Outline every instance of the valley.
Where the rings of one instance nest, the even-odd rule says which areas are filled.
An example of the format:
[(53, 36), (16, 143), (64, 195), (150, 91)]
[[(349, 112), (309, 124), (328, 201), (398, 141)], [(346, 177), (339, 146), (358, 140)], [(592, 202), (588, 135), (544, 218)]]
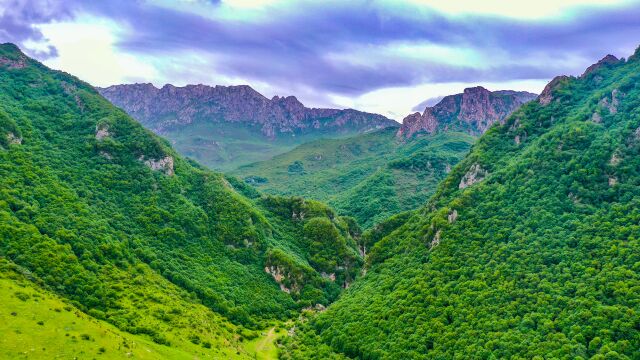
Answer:
[(212, 359), (305, 360), (560, 359), (621, 360), (640, 359), (640, 55), (637, 1), (590, 2), (582, 0), (536, 4), (442, 3), (434, 2), (146, 1), (78, 2), (72, 1), (0, 0), (0, 359)]

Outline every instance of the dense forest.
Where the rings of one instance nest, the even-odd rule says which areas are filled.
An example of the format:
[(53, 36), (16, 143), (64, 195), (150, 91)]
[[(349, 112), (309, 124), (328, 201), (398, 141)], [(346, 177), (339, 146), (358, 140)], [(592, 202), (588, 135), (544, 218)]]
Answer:
[[(290, 318), (302, 308), (317, 304), (327, 305), (355, 278), (363, 261), (355, 244), (361, 231), (353, 219), (341, 217), (321, 202), (262, 195), (239, 180), (208, 170), (178, 155), (166, 141), (156, 136), (104, 99), (89, 85), (68, 74), (51, 70), (24, 55), (14, 44), (3, 44), (0, 48), (0, 249), (2, 278), (33, 282), (33, 291), (66, 303), (71, 310), (85, 313), (95, 320), (159, 345), (178, 349), (184, 356), (253, 357), (241, 343), (256, 338), (265, 327)], [(40, 323), (28, 322), (32, 327), (9, 331), (55, 331), (55, 322)], [(42, 352), (42, 358), (53, 358), (64, 342), (64, 332), (57, 330), (61, 340)], [(16, 289), (10, 297), (35, 304), (29, 311), (37, 312), (38, 296), (26, 296)], [(27, 314), (10, 309), (8, 303), (1, 305), (3, 323), (8, 313)], [(1, 357), (16, 357), (15, 348), (2, 349)], [(22, 286), (8, 283), (9, 289)], [(122, 355), (129, 350), (119, 346)]]
[(326, 202), (340, 213), (355, 218), (363, 228), (368, 228), (397, 213), (421, 207), (435, 191), (437, 185), (447, 174), (467, 153), (475, 140), (473, 136), (458, 132), (450, 131), (408, 139), (396, 137), (397, 128), (389, 128), (345, 139), (325, 139), (313, 141), (299, 146), (293, 150), (264, 161), (241, 167), (231, 172), (265, 193), (291, 196), (296, 195)]
[(601, 62), (579, 77), (559, 77), (550, 83), (537, 101), (530, 102), (509, 117), (504, 125), (492, 127), (439, 186), (434, 196), (419, 210), (384, 222), (377, 232), (367, 237), (372, 246), (365, 265), (366, 273), (324, 312), (304, 317), (295, 326), (295, 336), (283, 340), (286, 350), (283, 359), (357, 358), (362, 359), (500, 359), (504, 358), (525, 359), (638, 359), (640, 355), (640, 147), (640, 50), (627, 60)]

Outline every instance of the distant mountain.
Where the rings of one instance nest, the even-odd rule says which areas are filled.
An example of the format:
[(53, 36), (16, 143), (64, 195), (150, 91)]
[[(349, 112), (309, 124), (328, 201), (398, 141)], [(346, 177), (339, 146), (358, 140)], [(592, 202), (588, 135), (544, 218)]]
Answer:
[(417, 113), (406, 118), (400, 129), (392, 128), (342, 139), (329, 140), (323, 139), (303, 144), (290, 151), (267, 160), (239, 167), (230, 173), (244, 178), (249, 183), (268, 193), (284, 195), (296, 195), (327, 202), (342, 214), (352, 216), (365, 228), (369, 228), (391, 215), (404, 211), (416, 209), (433, 194), (439, 181), (446, 177), (451, 168), (465, 156), (478, 136), (495, 122), (500, 121), (524, 103), (535, 98), (536, 94), (507, 90), (491, 92), (481, 87), (468, 88), (461, 94), (444, 97), (433, 107), (427, 107), (424, 114)]
[(417, 134), (424, 133), (430, 134), (436, 132), (450, 130), (462, 131), (475, 135), (483, 134), (494, 122), (501, 122), (510, 114), (523, 104), (536, 98), (537, 94), (509, 90), (495, 91), (490, 91), (480, 86), (464, 89), (463, 93), (444, 97), (439, 103), (432, 107), (426, 107), (423, 113), (416, 112), (404, 118), (403, 123), (396, 135), (401, 138), (409, 138)]
[(268, 158), (291, 149), (297, 144), (320, 138), (337, 138), (389, 127), (398, 127), (398, 123), (383, 116), (349, 109), (342, 110), (338, 109), (307, 108), (293, 96), (267, 98), (248, 86), (222, 86), (190, 85), (183, 87), (166, 85), (159, 89), (151, 84), (129, 84), (97, 89), (102, 95), (153, 131), (171, 140), (179, 151), (202, 162), (211, 167), (221, 169), (230, 169), (240, 165)]

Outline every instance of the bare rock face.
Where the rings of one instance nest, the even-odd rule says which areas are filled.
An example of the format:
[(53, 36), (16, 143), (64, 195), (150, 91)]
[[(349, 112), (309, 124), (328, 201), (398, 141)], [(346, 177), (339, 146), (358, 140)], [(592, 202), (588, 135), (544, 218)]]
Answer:
[(481, 181), (487, 176), (487, 172), (479, 164), (475, 163), (470, 168), (467, 173), (463, 176), (459, 185), (459, 189), (463, 189)]
[(155, 132), (160, 133), (168, 129), (187, 125), (199, 121), (219, 123), (227, 122), (244, 123), (252, 127), (258, 127), (265, 137), (274, 138), (280, 135), (332, 130), (338, 131), (345, 128), (362, 132), (388, 127), (396, 127), (398, 123), (380, 115), (351, 110), (307, 108), (294, 96), (267, 98), (247, 85), (233, 86), (224, 86), (188, 85), (184, 87), (176, 87), (169, 84), (159, 89), (151, 84), (133, 84), (129, 85), (118, 85), (97, 89), (104, 97)]
[(7, 135), (7, 140), (9, 144), (18, 145), (22, 144), (22, 138), (10, 132)]
[(567, 76), (563, 75), (555, 77), (552, 81), (547, 84), (538, 98), (539, 103), (543, 105), (547, 105), (551, 103), (554, 99), (553, 95), (553, 91), (558, 88), (559, 85), (571, 78)]
[(434, 248), (440, 244), (441, 236), (441, 230), (438, 230), (435, 234), (433, 238), (430, 243), (430, 250)]
[(435, 106), (426, 108), (423, 114), (415, 113), (406, 117), (397, 133), (398, 138), (408, 138), (422, 132), (430, 134), (442, 130), (461, 130), (476, 135), (482, 134), (492, 125), (496, 122), (501, 122), (524, 103), (534, 99), (536, 95), (531, 93), (506, 90), (492, 92), (480, 86), (465, 89), (463, 93), (445, 97)]
[(617, 89), (613, 89), (611, 93), (611, 100), (609, 97), (605, 97), (600, 100), (598, 104), (601, 108), (607, 109), (610, 114), (616, 114), (618, 111), (618, 107), (620, 103), (620, 99), (626, 95)]
[(96, 132), (95, 136), (96, 140), (102, 140), (107, 137), (110, 136), (109, 129), (107, 125), (101, 125), (103, 126), (97, 125), (96, 126)]
[[(279, 266), (269, 265), (264, 268), (265, 272), (271, 275), (280, 287), (281, 291), (288, 293), (294, 292), (298, 294), (302, 287), (299, 283), (300, 279), (289, 279), (287, 273), (284, 268)], [(284, 283), (288, 280), (292, 284), (290, 289)]]
[(23, 54), (21, 50), (16, 46), (12, 44), (2, 44), (7, 47), (12, 47), (13, 55), (9, 56), (0, 56), (0, 66), (6, 67), (9, 69), (20, 69), (24, 68), (28, 66), (28, 62), (29, 60), (27, 56)]
[(591, 120), (595, 123), (600, 123), (602, 122), (602, 118), (600, 114), (598, 112), (594, 112), (592, 115)]
[(620, 163), (622, 159), (621, 158), (617, 152), (614, 152), (611, 157), (609, 163), (611, 165), (616, 166)]
[(453, 223), (457, 220), (458, 216), (458, 214), (457, 210), (454, 209), (453, 211), (448, 214), (448, 221), (449, 223)]
[(335, 273), (328, 273), (322, 272), (321, 275), (321, 277), (330, 281), (335, 282), (336, 278), (336, 277)]
[(403, 123), (397, 134), (398, 137), (410, 137), (414, 134), (423, 131), (430, 133), (435, 132), (438, 125), (438, 122), (430, 108), (426, 108), (423, 116), (417, 112), (408, 116), (403, 119)]
[(161, 171), (169, 176), (174, 176), (174, 161), (173, 157), (169, 156), (165, 156), (165, 157), (157, 160), (153, 159), (144, 160), (144, 157), (141, 157), (140, 160), (151, 169), (155, 171)]

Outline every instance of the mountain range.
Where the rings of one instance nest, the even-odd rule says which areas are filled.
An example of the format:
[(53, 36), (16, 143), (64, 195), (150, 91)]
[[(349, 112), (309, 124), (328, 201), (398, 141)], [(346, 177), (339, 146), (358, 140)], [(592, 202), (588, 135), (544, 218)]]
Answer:
[(393, 215), (405, 211), (416, 209), (434, 193), (437, 185), (467, 153), (478, 136), (485, 132), (495, 123), (502, 123), (506, 117), (525, 103), (536, 98), (536, 94), (506, 90), (492, 92), (481, 87), (465, 88), (463, 93), (445, 97), (435, 106), (426, 108), (423, 114), (417, 113), (407, 116), (399, 128), (390, 128), (342, 139), (322, 139), (303, 144), (290, 151), (267, 160), (239, 167), (230, 172), (267, 193), (286, 195), (297, 195), (326, 202), (343, 214), (354, 217), (364, 228), (368, 228)]
[(334, 138), (364, 133), (388, 127), (398, 127), (397, 123), (381, 115), (362, 112), (350, 109), (341, 110), (335, 109), (307, 108), (293, 96), (267, 98), (247, 85), (227, 86), (188, 85), (184, 87), (177, 87), (168, 84), (159, 89), (151, 84), (131, 84), (97, 88), (101, 94), (151, 130), (168, 138), (180, 152), (214, 168), (227, 169), (258, 160), (265, 159), (291, 149), (297, 144), (324, 137)]

